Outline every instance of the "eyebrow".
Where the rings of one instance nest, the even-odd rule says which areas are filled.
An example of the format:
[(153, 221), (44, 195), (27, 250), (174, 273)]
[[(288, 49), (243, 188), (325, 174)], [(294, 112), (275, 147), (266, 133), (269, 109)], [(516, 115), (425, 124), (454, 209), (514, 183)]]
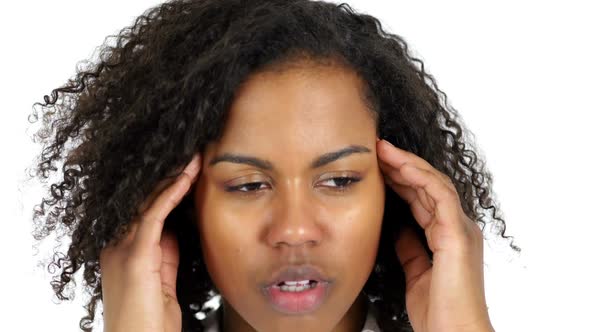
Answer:
[[(264, 170), (274, 171), (274, 165), (269, 161), (252, 156), (230, 153), (225, 153), (212, 159), (209, 163), (210, 167), (221, 162), (226, 162), (251, 165)], [(368, 148), (360, 145), (351, 145), (344, 148), (323, 154), (314, 159), (309, 166), (310, 169), (316, 169), (337, 160), (356, 153), (368, 153), (372, 151)]]

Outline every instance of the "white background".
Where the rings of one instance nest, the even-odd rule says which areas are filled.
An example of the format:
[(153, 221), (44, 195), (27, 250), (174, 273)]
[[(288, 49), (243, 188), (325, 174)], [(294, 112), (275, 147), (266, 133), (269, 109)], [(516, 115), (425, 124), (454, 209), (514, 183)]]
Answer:
[[(496, 1), (487, 4), (452, 1), (349, 1), (353, 7), (379, 17), (387, 29), (404, 37), (449, 98), (449, 103), (461, 113), (467, 125), (474, 133), (494, 176), (494, 187), (507, 223), (507, 232), (523, 250), (521, 256), (508, 251), (505, 242), (490, 243), (486, 250), (486, 291), (490, 315), (497, 331), (590, 331), (587, 316), (590, 276), (587, 257), (589, 180), (587, 155), (590, 151), (588, 84), (590, 52), (588, 47), (589, 11), (578, 2)], [(2, 262), (0, 306), (1, 310), (0, 331), (77, 331), (86, 297), (80, 292), (74, 301), (55, 305), (48, 275), (35, 265), (44, 255), (33, 257), (30, 216), (33, 205), (39, 203), (43, 193), (22, 183), (25, 167), (30, 165), (37, 149), (25, 131), (29, 125), (27, 118), (32, 106), (74, 74), (76, 62), (89, 58), (107, 35), (114, 34), (158, 1), (79, 1), (10, 1), (0, 9), (1, 36), (0, 69), (2, 178), (0, 192), (4, 216), (1, 246)], [(47, 242), (44, 250), (51, 250), (53, 243)]]

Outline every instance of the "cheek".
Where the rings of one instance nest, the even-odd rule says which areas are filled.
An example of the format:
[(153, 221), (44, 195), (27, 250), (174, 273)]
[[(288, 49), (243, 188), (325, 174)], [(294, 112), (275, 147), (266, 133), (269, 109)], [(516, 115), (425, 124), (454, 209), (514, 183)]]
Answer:
[(247, 268), (253, 259), (257, 259), (255, 253), (251, 252), (252, 244), (255, 240), (254, 229), (243, 228), (243, 219), (232, 210), (227, 208), (223, 200), (210, 190), (199, 190), (196, 206), (197, 208), (196, 214), (203, 256), (208, 270), (212, 280), (225, 297), (228, 292), (239, 291), (247, 281), (244, 276), (248, 275)]
[(340, 219), (341, 222), (334, 226), (331, 232), (338, 243), (338, 249), (336, 254), (344, 261), (348, 261), (349, 268), (355, 269), (365, 266), (372, 266), (374, 257), (376, 256), (380, 234), (382, 218), (379, 213), (375, 213), (374, 209), (376, 208), (372, 201), (363, 203), (357, 202), (354, 207), (349, 207)]
[(334, 210), (326, 210), (326, 219), (339, 214), (341, 223), (333, 224), (330, 231), (337, 243), (333, 255), (342, 265), (349, 269), (349, 275), (357, 281), (366, 280), (373, 268), (377, 253), (382, 226), (385, 200), (385, 190), (377, 174), (367, 177), (365, 184), (355, 197), (354, 203)]
[(228, 223), (223, 221), (223, 219), (211, 218), (207, 221), (208, 224), (201, 228), (202, 248), (204, 260), (212, 280), (224, 297), (229, 298), (234, 298), (249, 287), (247, 277), (249, 273), (248, 267), (252, 264), (251, 260), (256, 258), (249, 249), (253, 240), (249, 233), (236, 227), (228, 227)]

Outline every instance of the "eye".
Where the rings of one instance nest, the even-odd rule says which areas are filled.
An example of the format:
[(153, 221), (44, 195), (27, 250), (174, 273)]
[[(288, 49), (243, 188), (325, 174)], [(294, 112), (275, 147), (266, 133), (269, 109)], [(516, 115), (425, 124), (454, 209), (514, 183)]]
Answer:
[[(357, 177), (334, 177), (326, 180), (324, 182), (332, 181), (335, 185), (326, 187), (332, 188), (337, 191), (343, 191), (349, 189), (352, 185), (361, 179)], [(228, 186), (225, 191), (231, 192), (250, 193), (254, 193), (261, 190), (261, 185), (267, 184), (264, 182), (250, 182), (252, 183), (247, 183), (236, 186)]]
[(335, 190), (339, 191), (343, 191), (349, 189), (352, 185), (353, 184), (361, 180), (357, 177), (334, 177), (326, 180), (327, 182), (331, 181), (336, 185), (334, 186), (329, 186), (327, 187), (335, 188)]
[(226, 191), (231, 192), (239, 192), (246, 193), (255, 192), (259, 190), (247, 190), (250, 189), (256, 189), (261, 187), (259, 186), (266, 183), (263, 182), (253, 182), (249, 183), (246, 183), (241, 185), (235, 186), (231, 186), (227, 187)]
[[(332, 186), (326, 186), (332, 188), (336, 191), (344, 191), (350, 189), (354, 183), (359, 182), (361, 179), (357, 177), (340, 176), (326, 179), (324, 182), (332, 181), (336, 185)], [(244, 194), (248, 194), (255, 193), (260, 189), (262, 184), (263, 186), (267, 182), (248, 182), (250, 183), (245, 183), (238, 186), (230, 186), (226, 188), (226, 191), (231, 192), (239, 192)]]

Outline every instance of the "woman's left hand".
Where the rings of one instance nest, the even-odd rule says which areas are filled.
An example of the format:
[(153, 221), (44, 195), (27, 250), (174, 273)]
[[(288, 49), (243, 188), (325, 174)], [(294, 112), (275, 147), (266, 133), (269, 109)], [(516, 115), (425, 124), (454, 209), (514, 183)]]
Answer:
[(406, 281), (406, 304), (408, 315), (414, 331), (423, 332), (493, 331), (487, 310), (484, 288), (483, 267), (483, 235), (478, 226), (466, 216), (462, 208), (459, 196), (450, 178), (436, 169), (425, 160), (410, 152), (390, 145), (386, 140), (377, 141), (377, 154), (385, 182), (403, 199), (408, 203), (414, 217), (420, 226), (424, 229), (429, 247), (433, 253), (432, 263), (415, 233), (408, 229), (402, 230), (396, 245), (396, 251), (404, 270)]

